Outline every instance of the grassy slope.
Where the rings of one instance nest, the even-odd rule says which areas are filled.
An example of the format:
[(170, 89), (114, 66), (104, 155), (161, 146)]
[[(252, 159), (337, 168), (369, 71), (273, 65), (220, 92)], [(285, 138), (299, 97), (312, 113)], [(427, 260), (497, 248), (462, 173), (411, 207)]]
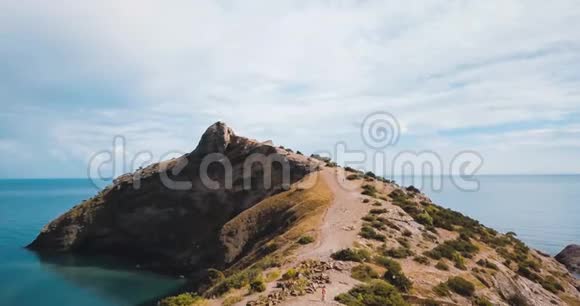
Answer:
[[(263, 270), (280, 263), (297, 244), (297, 240), (304, 234), (315, 234), (321, 224), (324, 213), (329, 206), (333, 198), (332, 193), (323, 179), (319, 177), (313, 187), (305, 189), (301, 187), (302, 182), (309, 179), (308, 177), (293, 185), (290, 190), (277, 194), (262, 201), (251, 208), (243, 212), (226, 224), (221, 230), (221, 240), (231, 257), (233, 263), (225, 272), (227, 278), (206, 291), (209, 296), (221, 295), (227, 282), (250, 270), (258, 270), (259, 278)], [(241, 282), (242, 287), (246, 286), (250, 279)], [(235, 288), (241, 284), (236, 284)]]

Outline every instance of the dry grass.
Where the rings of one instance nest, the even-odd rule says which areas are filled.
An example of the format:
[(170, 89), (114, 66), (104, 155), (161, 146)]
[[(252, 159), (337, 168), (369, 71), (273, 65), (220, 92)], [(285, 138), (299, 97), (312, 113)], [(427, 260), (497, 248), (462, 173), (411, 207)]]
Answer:
[[(290, 190), (269, 197), (243, 212), (223, 226), (221, 233), (221, 240), (225, 247), (232, 252), (251, 249), (239, 257), (235, 262), (226, 272), (233, 273), (253, 266), (257, 263), (266, 255), (282, 261), (289, 251), (297, 246), (298, 239), (305, 234), (315, 235), (322, 224), (323, 216), (333, 199), (333, 194), (324, 180), (319, 178), (311, 188), (303, 188), (301, 183), (309, 179), (308, 176), (299, 182), (293, 185)], [(269, 249), (265, 255), (264, 249)]]

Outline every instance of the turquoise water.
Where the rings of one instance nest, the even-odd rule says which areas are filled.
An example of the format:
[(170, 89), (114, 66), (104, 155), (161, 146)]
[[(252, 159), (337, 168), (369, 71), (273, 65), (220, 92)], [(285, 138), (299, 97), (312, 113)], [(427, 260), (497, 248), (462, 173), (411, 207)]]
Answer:
[(0, 180), (0, 305), (52, 305), (121, 306), (147, 304), (158, 297), (167, 294), (180, 287), (183, 281), (140, 271), (111, 259), (79, 257), (72, 256), (46, 257), (41, 258), (23, 247), (32, 241), (44, 225), (82, 200), (94, 195), (97, 191), (88, 180)]
[[(141, 305), (173, 291), (181, 285), (182, 281), (139, 271), (112, 260), (70, 256), (62, 256), (55, 258), (42, 258), (22, 248), (33, 240), (43, 225), (82, 200), (94, 194), (97, 190), (86, 180), (0, 180), (0, 305), (57, 305), (61, 306), (74, 305), (100, 306), (123, 305)], [(554, 255), (566, 245), (572, 243), (580, 243), (580, 176), (479, 176), (480, 188), (478, 192), (464, 192), (453, 186), (448, 178), (442, 180), (442, 191), (433, 191), (429, 180), (424, 181), (425, 191), (436, 203), (462, 212), (501, 232), (514, 231), (524, 241), (533, 247)], [(419, 181), (412, 182), (406, 177), (403, 183), (420, 185)]]

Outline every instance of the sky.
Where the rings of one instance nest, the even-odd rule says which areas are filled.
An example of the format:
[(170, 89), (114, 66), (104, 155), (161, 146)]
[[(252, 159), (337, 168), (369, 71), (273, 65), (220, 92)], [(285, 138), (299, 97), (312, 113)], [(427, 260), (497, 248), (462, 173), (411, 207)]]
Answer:
[(387, 112), (397, 120), (398, 141), (386, 149), (389, 157), (401, 152), (434, 152), (444, 162), (444, 173), (458, 152), (475, 152), (483, 159), (479, 174), (533, 174), (580, 173), (580, 2), (574, 1), (322, 1), (92, 1), (55, 1), (1, 0), (0, 11), (0, 178), (86, 177), (88, 167), (98, 153), (112, 150), (115, 136), (125, 139), (124, 154), (130, 158), (147, 151), (157, 160), (193, 150), (205, 128), (219, 120), (226, 122), (238, 134), (308, 152), (334, 151), (337, 143), (345, 143), (348, 149), (375, 152), (361, 138), (361, 129), (368, 115)]

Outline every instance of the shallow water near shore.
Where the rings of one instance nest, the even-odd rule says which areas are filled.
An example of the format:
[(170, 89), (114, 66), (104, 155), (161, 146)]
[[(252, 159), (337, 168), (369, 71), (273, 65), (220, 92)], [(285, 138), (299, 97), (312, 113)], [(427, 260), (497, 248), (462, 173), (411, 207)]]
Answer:
[[(38, 180), (0, 180), (0, 305), (52, 305), (67, 306), (78, 305), (101, 306), (142, 305), (172, 292), (183, 284), (183, 280), (161, 276), (139, 270), (112, 259), (71, 256), (40, 256), (23, 248), (34, 239), (45, 224), (81, 201), (95, 194), (97, 190), (88, 180), (80, 179), (65, 180), (59, 179)], [(478, 192), (464, 192), (452, 185), (449, 178), (443, 178), (443, 188), (439, 191), (432, 190), (429, 178), (424, 181), (424, 190), (436, 203), (459, 211), (503, 232), (515, 231), (521, 239), (532, 247), (554, 255), (567, 244), (580, 242), (580, 176), (479, 176), (480, 188)], [(419, 181), (406, 178), (396, 180), (408, 184), (421, 185)]]
[(171, 293), (183, 284), (183, 280), (162, 276), (140, 270), (111, 258), (64, 255), (66, 256), (42, 256), (22, 248), (34, 239), (44, 225), (82, 200), (94, 195), (97, 191), (88, 180), (77, 179), (71, 180), (0, 180), (0, 305), (56, 305), (65, 306), (69, 305), (108, 306), (146, 305), (164, 295)]

